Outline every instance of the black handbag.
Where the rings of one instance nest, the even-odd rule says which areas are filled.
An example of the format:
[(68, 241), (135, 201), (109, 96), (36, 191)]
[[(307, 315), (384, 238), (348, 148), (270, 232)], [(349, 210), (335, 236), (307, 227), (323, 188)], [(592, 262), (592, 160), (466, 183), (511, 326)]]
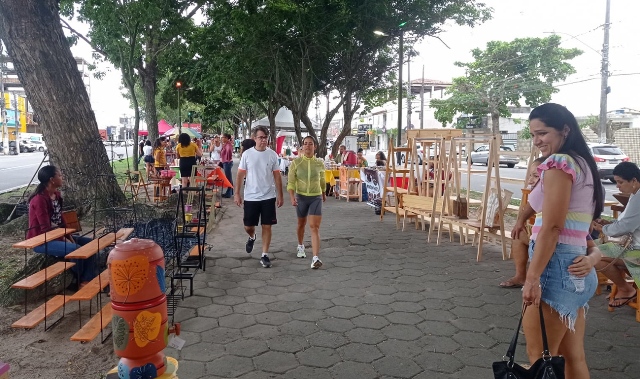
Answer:
[(546, 332), (543, 315), (541, 307), (539, 307), (543, 347), (542, 357), (535, 362), (528, 370), (514, 362), (515, 351), (524, 313), (526, 309), (525, 304), (518, 325), (507, 352), (501, 361), (492, 364), (495, 379), (565, 379), (564, 371), (565, 361), (563, 356), (551, 356), (549, 351)]

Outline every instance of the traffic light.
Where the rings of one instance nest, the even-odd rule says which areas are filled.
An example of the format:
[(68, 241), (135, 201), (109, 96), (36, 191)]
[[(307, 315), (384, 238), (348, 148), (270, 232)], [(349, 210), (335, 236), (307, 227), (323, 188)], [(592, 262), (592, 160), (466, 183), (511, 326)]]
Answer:
[(194, 111), (188, 111), (187, 115), (188, 123), (193, 123), (194, 121), (194, 117), (196, 116), (196, 112)]
[(7, 109), (11, 109), (11, 103), (10, 94), (7, 92), (5, 92), (4, 95), (4, 108)]

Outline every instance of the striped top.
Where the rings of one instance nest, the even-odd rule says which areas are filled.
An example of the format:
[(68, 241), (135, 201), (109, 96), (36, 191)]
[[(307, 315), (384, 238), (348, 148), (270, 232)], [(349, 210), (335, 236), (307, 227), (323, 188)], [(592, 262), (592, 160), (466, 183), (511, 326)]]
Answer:
[(589, 228), (592, 220), (595, 207), (593, 200), (594, 185), (592, 176), (588, 166), (582, 158), (580, 164), (573, 158), (566, 154), (552, 154), (537, 168), (540, 175), (540, 184), (533, 189), (529, 196), (529, 202), (534, 211), (539, 213), (532, 228), (531, 239), (535, 241), (544, 221), (544, 215), (542, 211), (544, 191), (544, 171), (551, 169), (559, 169), (570, 175), (573, 182), (568, 211), (564, 226), (560, 233), (558, 243), (580, 246), (586, 246), (586, 237), (589, 233)]

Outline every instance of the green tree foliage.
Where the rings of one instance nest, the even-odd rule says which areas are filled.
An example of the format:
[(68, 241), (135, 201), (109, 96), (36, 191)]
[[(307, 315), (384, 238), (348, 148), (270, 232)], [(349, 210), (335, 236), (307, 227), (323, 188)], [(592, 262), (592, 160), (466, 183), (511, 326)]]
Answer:
[[(165, 54), (171, 45), (177, 44), (192, 31), (193, 25), (191, 18), (202, 6), (203, 1), (175, 0), (136, 0), (124, 1), (102, 0), (73, 0), (77, 7), (78, 20), (90, 24), (90, 31), (86, 37), (81, 35), (67, 25), (70, 30), (90, 44), (99, 53), (121, 70), (124, 82), (136, 113), (136, 129), (139, 119), (138, 104), (139, 100), (135, 90), (135, 86), (142, 88), (145, 120), (149, 131), (149, 136), (152, 140), (158, 136), (156, 100), (158, 80), (164, 70), (162, 66), (163, 60), (169, 59)], [(67, 5), (71, 0), (64, 0), (65, 4), (64, 8), (69, 16), (73, 16), (72, 8)]]
[[(489, 18), (490, 10), (481, 2), (459, 0), (411, 0), (390, 5), (384, 1), (364, 2), (357, 0), (340, 0), (328, 2), (313, 0), (242, 0), (236, 1), (214, 0), (209, 3), (208, 15), (211, 22), (194, 34), (189, 42), (193, 55), (201, 58), (196, 62), (183, 62), (185, 70), (198, 86), (204, 86), (206, 102), (231, 90), (241, 97), (264, 106), (262, 111), (270, 117), (282, 104), (292, 111), (298, 139), (303, 131), (317, 137), (307, 113), (310, 103), (316, 94), (339, 93), (339, 100), (327, 112), (319, 138), (321, 149), (324, 149), (329, 124), (334, 115), (342, 108), (349, 123), (364, 98), (388, 85), (387, 74), (397, 66), (395, 47), (402, 32), (414, 42), (427, 35), (437, 35), (444, 23), (449, 21), (472, 26)], [(382, 38), (374, 34), (374, 30), (384, 30), (389, 36)], [(406, 23), (403, 29), (398, 26), (402, 23)]]
[(454, 78), (452, 86), (446, 92), (451, 96), (445, 100), (435, 99), (431, 101), (431, 106), (437, 109), (435, 115), (439, 122), (452, 122), (455, 115), (460, 112), (468, 115), (479, 116), (490, 115), (493, 133), (499, 133), (499, 117), (510, 117), (508, 105), (519, 106), (523, 100), (525, 104), (533, 107), (549, 101), (552, 94), (558, 92), (553, 83), (564, 80), (571, 74), (575, 73), (575, 69), (568, 61), (583, 53), (577, 49), (565, 49), (560, 47), (560, 37), (555, 35), (544, 38), (526, 38), (516, 39), (510, 42), (494, 41), (487, 43), (486, 50), (476, 49), (472, 50), (474, 61), (469, 63), (456, 62), (456, 66), (465, 68), (466, 72), (465, 76)]

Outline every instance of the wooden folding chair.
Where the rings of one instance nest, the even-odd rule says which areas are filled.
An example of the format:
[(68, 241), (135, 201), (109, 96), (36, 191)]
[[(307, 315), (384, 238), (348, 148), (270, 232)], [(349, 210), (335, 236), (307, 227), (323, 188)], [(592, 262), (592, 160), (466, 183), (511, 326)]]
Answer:
[[(129, 175), (129, 179), (132, 194), (134, 199), (138, 200), (137, 199), (141, 189), (143, 189), (145, 194), (148, 201), (152, 201), (147, 188), (150, 184), (149, 182), (145, 181), (144, 177), (140, 171), (131, 171)], [(137, 175), (138, 180), (136, 181), (132, 178)], [(126, 189), (126, 183), (125, 186)]]

